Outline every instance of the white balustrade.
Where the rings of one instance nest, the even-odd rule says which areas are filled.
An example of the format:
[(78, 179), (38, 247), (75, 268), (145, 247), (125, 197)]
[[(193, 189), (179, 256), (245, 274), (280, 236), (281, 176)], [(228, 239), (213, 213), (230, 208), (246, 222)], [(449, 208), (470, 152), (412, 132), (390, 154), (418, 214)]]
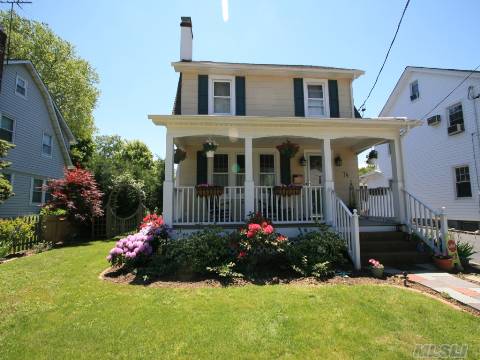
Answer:
[(370, 189), (365, 187), (362, 187), (357, 190), (357, 196), (359, 215), (367, 217), (371, 217), (383, 219), (391, 219), (395, 218), (395, 210), (393, 192), (391, 188), (381, 187), (383, 188), (374, 188)]

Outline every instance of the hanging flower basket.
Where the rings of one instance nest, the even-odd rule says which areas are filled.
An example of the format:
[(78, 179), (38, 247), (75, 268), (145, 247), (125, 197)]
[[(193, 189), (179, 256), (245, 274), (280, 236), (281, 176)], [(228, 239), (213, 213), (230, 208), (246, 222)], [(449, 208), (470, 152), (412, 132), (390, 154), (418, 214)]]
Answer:
[(286, 158), (291, 158), (295, 156), (299, 149), (299, 145), (291, 142), (288, 139), (287, 141), (281, 144), (276, 146), (277, 150), (284, 156), (288, 157)]
[(218, 146), (215, 142), (211, 140), (207, 140), (202, 146), (203, 146), (203, 151), (206, 155), (209, 159), (210, 158), (214, 157), (214, 153), (216, 150)]
[(222, 186), (203, 184), (195, 186), (197, 196), (202, 197), (212, 197), (219, 196), (223, 195), (224, 191), (224, 187)]
[(375, 165), (377, 162), (378, 156), (378, 152), (375, 150), (371, 150), (367, 156), (367, 160), (366, 162), (371, 165)]
[(179, 148), (177, 148), (175, 149), (174, 158), (174, 162), (175, 164), (179, 164), (181, 161), (185, 160), (186, 156), (186, 151), (183, 150)]
[(299, 195), (301, 194), (302, 186), (292, 184), (288, 185), (274, 186), (274, 194), (278, 196), (281, 196), (286, 197)]

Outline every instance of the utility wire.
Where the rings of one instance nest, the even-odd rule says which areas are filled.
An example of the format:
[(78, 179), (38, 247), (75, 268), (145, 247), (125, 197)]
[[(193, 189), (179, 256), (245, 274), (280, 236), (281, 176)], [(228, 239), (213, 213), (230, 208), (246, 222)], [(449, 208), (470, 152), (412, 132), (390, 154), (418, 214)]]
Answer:
[(397, 26), (394, 36), (391, 42), (389, 47), (382, 65), (372, 86), (366, 98), (363, 102), (361, 106), (359, 108), (360, 112), (365, 110), (364, 106), (367, 101), (371, 95), (378, 81), (379, 77), (382, 72), (390, 53), (392, 47), (396, 39), (398, 33), (405, 14), (410, 2), (410, 0), (407, 0), (400, 19)]
[(420, 119), (422, 120), (424, 119), (431, 113), (439, 106), (456, 90), (473, 74), (477, 71), (478, 68), (480, 68), (480, 64), (468, 74), (464, 78), (460, 83), (456, 86), (441, 100), (428, 112)]

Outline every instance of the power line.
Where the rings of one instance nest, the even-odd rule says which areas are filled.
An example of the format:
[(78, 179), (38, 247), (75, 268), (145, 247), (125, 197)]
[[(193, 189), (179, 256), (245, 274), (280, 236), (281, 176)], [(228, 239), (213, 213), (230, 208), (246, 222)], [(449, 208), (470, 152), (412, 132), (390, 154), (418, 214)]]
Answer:
[(461, 86), (470, 76), (476, 72), (479, 67), (480, 69), (480, 64), (468, 74), (464, 78), (460, 83), (456, 86), (441, 100), (428, 112), (419, 120), (423, 120), (448, 98), (451, 94)]
[(7, 39), (7, 45), (6, 60), (8, 65), (10, 54), (11, 33), (12, 31), (13, 15), (14, 11), (13, 12), (14, 5), (16, 5), (21, 9), (23, 9), (20, 4), (31, 4), (32, 2), (33, 1), (17, 0), (0, 0), (0, 4), (10, 4), (9, 26), (8, 34)]
[(360, 112), (365, 110), (364, 106), (367, 101), (371, 95), (378, 81), (379, 77), (382, 72), (390, 53), (392, 47), (396, 39), (398, 33), (405, 14), (410, 2), (410, 0), (407, 0), (400, 19), (397, 26), (394, 36), (391, 42), (389, 47), (382, 65), (372, 86), (366, 98), (363, 102), (361, 106), (359, 108)]

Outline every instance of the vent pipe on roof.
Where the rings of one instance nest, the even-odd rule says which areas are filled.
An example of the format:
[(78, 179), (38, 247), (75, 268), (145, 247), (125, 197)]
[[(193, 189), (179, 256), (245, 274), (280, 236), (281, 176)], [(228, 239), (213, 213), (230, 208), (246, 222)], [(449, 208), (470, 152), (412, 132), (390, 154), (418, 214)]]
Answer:
[(181, 29), (180, 52), (180, 61), (192, 61), (192, 45), (193, 39), (192, 22), (190, 17), (181, 17), (181, 21), (180, 25)]

